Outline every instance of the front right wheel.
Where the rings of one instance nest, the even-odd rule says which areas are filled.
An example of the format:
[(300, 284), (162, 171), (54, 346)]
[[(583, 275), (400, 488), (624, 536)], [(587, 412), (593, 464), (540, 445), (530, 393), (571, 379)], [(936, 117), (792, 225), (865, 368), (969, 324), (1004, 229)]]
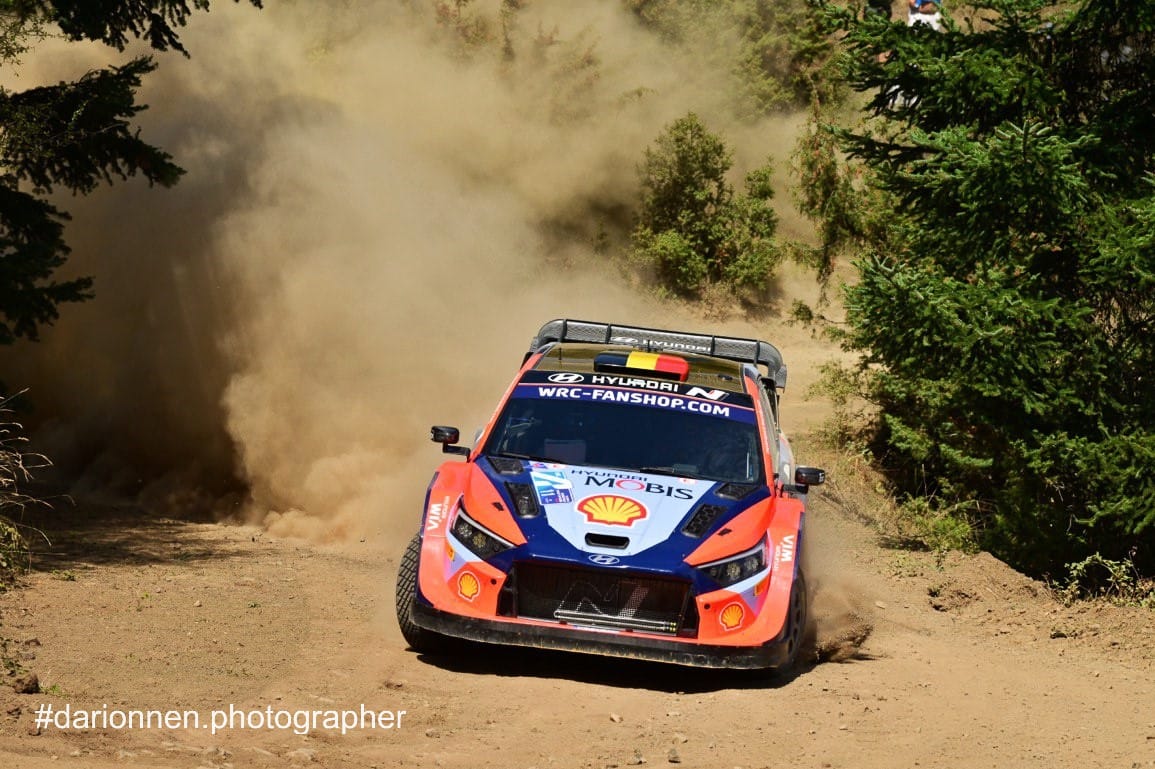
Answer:
[(398, 570), (395, 597), (397, 620), (403, 636), (410, 647), (418, 653), (438, 654), (448, 651), (452, 645), (452, 639), (440, 634), (421, 627), (412, 621), (412, 608), (415, 603), (421, 545), (420, 535), (415, 535), (409, 544), (401, 560)]

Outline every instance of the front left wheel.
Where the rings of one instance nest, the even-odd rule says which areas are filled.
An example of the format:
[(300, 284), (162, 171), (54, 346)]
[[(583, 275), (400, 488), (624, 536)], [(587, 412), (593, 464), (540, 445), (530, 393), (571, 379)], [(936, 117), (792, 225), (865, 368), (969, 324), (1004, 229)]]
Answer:
[(786, 642), (787, 646), (787, 658), (779, 668), (780, 673), (789, 674), (796, 669), (804, 648), (810, 643), (811, 637), (809, 622), (809, 597), (805, 577), (801, 569), (797, 574), (792, 585), (787, 619), (788, 623)]

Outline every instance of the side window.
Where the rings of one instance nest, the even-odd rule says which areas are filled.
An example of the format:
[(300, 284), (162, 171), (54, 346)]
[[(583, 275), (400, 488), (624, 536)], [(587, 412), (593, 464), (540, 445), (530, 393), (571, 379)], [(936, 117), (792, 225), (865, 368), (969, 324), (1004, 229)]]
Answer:
[(776, 403), (772, 403), (769, 395), (758, 379), (753, 379), (753, 386), (757, 393), (762, 417), (762, 425), (766, 443), (772, 457), (773, 474), (780, 472), (781, 462), (779, 447), (779, 432), (777, 418)]

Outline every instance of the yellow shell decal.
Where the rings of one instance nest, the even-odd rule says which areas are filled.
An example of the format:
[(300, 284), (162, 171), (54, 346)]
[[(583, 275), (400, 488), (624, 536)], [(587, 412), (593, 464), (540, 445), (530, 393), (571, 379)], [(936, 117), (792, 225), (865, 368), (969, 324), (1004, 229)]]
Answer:
[(480, 584), (476, 576), (469, 571), (465, 571), (458, 577), (458, 586), (459, 594), (468, 601), (473, 601), (480, 592)]
[(631, 526), (634, 521), (647, 517), (646, 508), (637, 502), (629, 498), (616, 495), (596, 495), (584, 499), (576, 505), (577, 510), (585, 515), (589, 522), (613, 525)]
[(724, 630), (729, 631), (733, 630), (740, 626), (744, 617), (744, 610), (739, 603), (735, 602), (726, 606), (719, 614), (719, 621)]

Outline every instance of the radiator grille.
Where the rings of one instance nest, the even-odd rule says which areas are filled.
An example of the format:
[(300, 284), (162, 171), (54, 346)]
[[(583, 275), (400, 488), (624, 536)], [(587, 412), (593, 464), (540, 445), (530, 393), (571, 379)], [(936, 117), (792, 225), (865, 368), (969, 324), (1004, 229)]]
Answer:
[(602, 570), (530, 563), (516, 564), (516, 612), (518, 616), (587, 626), (642, 630), (647, 632), (676, 634), (696, 631), (697, 617), (688, 582), (608, 569)]

